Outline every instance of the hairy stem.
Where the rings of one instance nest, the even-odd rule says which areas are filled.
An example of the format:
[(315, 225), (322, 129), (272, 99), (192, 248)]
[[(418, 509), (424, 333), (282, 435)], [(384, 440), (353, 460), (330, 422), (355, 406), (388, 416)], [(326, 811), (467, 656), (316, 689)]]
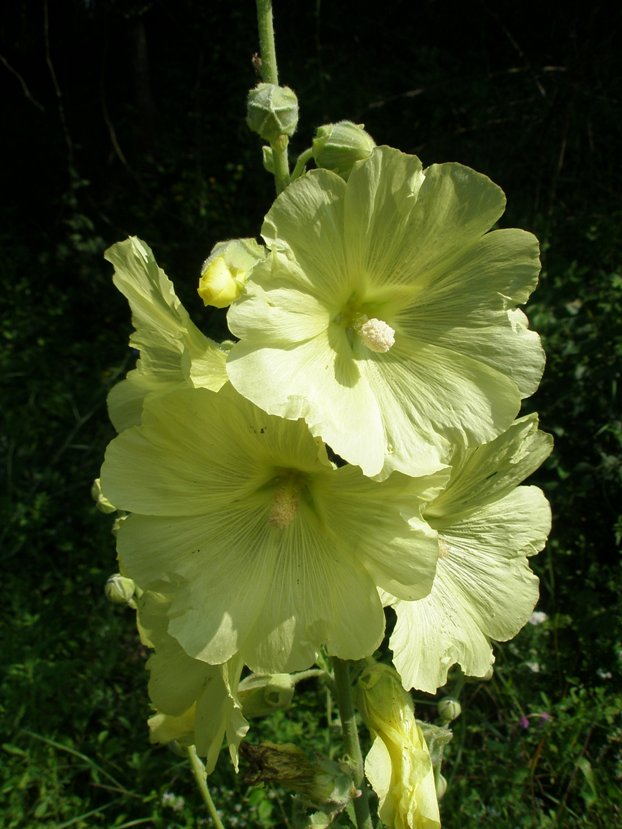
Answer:
[(340, 714), (346, 752), (351, 765), (354, 783), (361, 793), (353, 802), (358, 829), (372, 829), (372, 823), (369, 809), (368, 792), (364, 777), (364, 764), (359, 739), (351, 686), (348, 662), (334, 658), (333, 663), (337, 702)]
[(207, 785), (205, 768), (197, 753), (194, 745), (187, 747), (187, 751), (193, 773), (202, 798), (213, 821), (216, 829), (224, 829), (224, 825), (221, 821), (216, 809)]
[(272, 0), (257, 0), (257, 7), (258, 29), (260, 45), (260, 54), (261, 62), (260, 71), (262, 79), (264, 82), (278, 85), (278, 70), (277, 66), (273, 23), (272, 4)]
[[(276, 56), (272, 9), (272, 0), (257, 0), (257, 15), (260, 46), (260, 71), (263, 82), (278, 85), (278, 70)], [(277, 194), (283, 191), (289, 183), (290, 179), (288, 152), (288, 136), (280, 135), (271, 145), (273, 156), (275, 182)]]

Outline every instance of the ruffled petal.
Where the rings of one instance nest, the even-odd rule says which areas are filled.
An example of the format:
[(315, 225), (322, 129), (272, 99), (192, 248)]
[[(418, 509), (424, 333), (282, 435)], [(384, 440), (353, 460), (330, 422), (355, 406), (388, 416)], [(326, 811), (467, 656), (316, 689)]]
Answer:
[(504, 193), (486, 177), (458, 164), (437, 165), (423, 170), (418, 159), (381, 146), (367, 160), (356, 165), (347, 184), (324, 170), (302, 177), (278, 197), (267, 218), (264, 237), (273, 255), (253, 270), (246, 295), (229, 312), (229, 325), (240, 341), (231, 350), (226, 371), (236, 389), (267, 412), (287, 418), (304, 418), (313, 434), (325, 440), (340, 457), (361, 467), (366, 475), (386, 477), (394, 469), (414, 476), (431, 474), (446, 461), (453, 432), (467, 442), (486, 443), (507, 429), (518, 413), (522, 399), (537, 387), (544, 364), (539, 340), (516, 305), (526, 300), (536, 283), (539, 266), (537, 240), (530, 234), (515, 230), (487, 232), (504, 211)]
[(191, 658), (220, 665), (240, 651), (253, 671), (272, 672), (304, 669), (314, 662), (320, 645), (343, 659), (359, 659), (372, 653), (382, 639), (385, 621), (377, 589), (380, 584), (407, 598), (425, 595), (431, 586), (437, 554), (436, 533), (421, 519), (421, 507), (442, 487), (442, 476), (437, 480), (396, 477), (382, 483), (367, 479), (356, 468), (335, 469), (302, 420), (294, 422), (271, 417), (227, 386), (217, 393), (202, 389), (186, 389), (146, 401), (141, 425), (122, 432), (110, 445), (102, 471), (102, 489), (119, 508), (131, 512), (116, 534), (122, 570), (145, 589), (163, 589), (172, 596), (167, 629)]
[(162, 394), (183, 386), (198, 385), (217, 391), (227, 380), (225, 368), (226, 352), (197, 329), (177, 297), (172, 283), (158, 266), (151, 249), (135, 236), (108, 249), (104, 257), (115, 266), (114, 284), (128, 300), (132, 313), (132, 322), (135, 329), (130, 338), (130, 345), (141, 353), (136, 368), (120, 386), (113, 389), (108, 400), (109, 416), (118, 432), (139, 422), (143, 400), (147, 395)]
[(467, 675), (484, 676), (494, 660), (490, 640), (504, 641), (514, 636), (527, 621), (538, 599), (538, 581), (529, 568), (527, 557), (542, 548), (550, 528), (550, 508), (542, 492), (534, 487), (520, 487), (511, 493), (440, 530), (440, 553), (435, 581), (430, 596), (415, 602), (394, 602), (397, 622), (390, 641), (395, 664), (407, 688), (413, 687), (432, 693), (446, 682), (448, 669), (458, 662)]

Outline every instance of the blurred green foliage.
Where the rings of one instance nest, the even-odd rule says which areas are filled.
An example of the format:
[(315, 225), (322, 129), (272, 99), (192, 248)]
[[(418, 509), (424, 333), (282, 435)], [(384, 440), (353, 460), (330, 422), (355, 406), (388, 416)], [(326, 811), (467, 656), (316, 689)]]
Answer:
[[(0, 270), (2, 535), (0, 827), (195, 827), (207, 825), (183, 760), (147, 744), (144, 656), (128, 614), (104, 602), (102, 585), (115, 567), (109, 520), (95, 511), (88, 492), (112, 433), (104, 407), (108, 389), (130, 366), (128, 309), (114, 290), (102, 254), (106, 246), (133, 232), (149, 242), (198, 324), (215, 336), (223, 335), (223, 314), (202, 310), (193, 290), (201, 262), (218, 239), (256, 234), (273, 194), (256, 142), (244, 125), (244, 93), (255, 82), (250, 59), (256, 47), (254, 4), (205, 4), (190, 0), (69, 0), (62, 4), (16, 0), (0, 21), (0, 79), (6, 111)], [(622, 824), (622, 613), (619, 600), (622, 497), (620, 382), (622, 347), (622, 255), (620, 149), (622, 74), (615, 39), (621, 16), (596, 4), (461, 4), (450, 13), (444, 4), (430, 0), (415, 8), (404, 0), (360, 14), (355, 3), (317, 3), (275, 3), (281, 76), (299, 95), (303, 113), (293, 152), (309, 146), (314, 125), (346, 117), (364, 123), (375, 139), (421, 155), (425, 163), (456, 159), (491, 175), (508, 193), (509, 209), (503, 223), (532, 228), (543, 241), (544, 275), (527, 313), (542, 334), (549, 359), (544, 383), (527, 407), (540, 411), (542, 427), (556, 436), (556, 452), (536, 478), (553, 503), (554, 531), (546, 551), (534, 563), (542, 582), (541, 607), (550, 618), (499, 649), (493, 680), (464, 684), (454, 739), (447, 751), (444, 827), (607, 828)], [(214, 777), (213, 794), (231, 826), (287, 826), (288, 795), (247, 785), (224, 764)], [(336, 730), (322, 690), (309, 681), (292, 711), (260, 726), (254, 737), (299, 742), (322, 753)], [(418, 715), (428, 718), (432, 700), (419, 699)]]

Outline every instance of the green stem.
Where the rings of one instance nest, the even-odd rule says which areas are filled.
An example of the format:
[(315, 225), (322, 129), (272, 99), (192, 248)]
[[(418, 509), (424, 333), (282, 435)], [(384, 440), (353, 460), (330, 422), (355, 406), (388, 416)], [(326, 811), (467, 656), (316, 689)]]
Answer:
[(224, 825), (221, 821), (216, 809), (207, 785), (207, 777), (204, 766), (197, 754), (195, 746), (187, 747), (187, 751), (193, 774), (200, 792), (203, 800), (214, 823), (216, 829), (224, 829)]
[[(278, 74), (273, 23), (272, 0), (257, 0), (257, 14), (261, 64), (260, 69), (262, 80), (266, 83), (278, 85)], [(274, 175), (277, 194), (283, 191), (290, 181), (289, 161), (287, 150), (289, 138), (285, 135), (281, 135), (274, 141), (270, 143), (273, 153)]]
[(259, 32), (261, 66), (260, 71), (262, 79), (265, 83), (269, 83), (278, 85), (278, 70), (277, 66), (273, 23), (272, 4), (272, 0), (257, 0), (258, 34)]
[(313, 148), (309, 148), (302, 153), (298, 158), (291, 176), (292, 181), (298, 178), (302, 173), (304, 169), (306, 164), (313, 156)]
[(347, 756), (351, 764), (353, 775), (353, 782), (361, 792), (360, 796), (354, 799), (353, 803), (358, 829), (372, 829), (372, 822), (369, 808), (368, 791), (364, 777), (364, 764), (358, 734), (358, 729), (352, 694), (348, 662), (334, 658), (333, 663), (337, 702), (339, 710)]
[(289, 163), (287, 150), (289, 138), (285, 135), (280, 135), (275, 141), (271, 142), (271, 146), (273, 153), (273, 158), (275, 182), (277, 195), (284, 190), (286, 186), (290, 183)]
[(292, 674), (291, 678), (294, 684), (309, 678), (320, 677), (326, 676), (326, 672), (320, 668), (315, 669), (310, 669), (296, 673)]

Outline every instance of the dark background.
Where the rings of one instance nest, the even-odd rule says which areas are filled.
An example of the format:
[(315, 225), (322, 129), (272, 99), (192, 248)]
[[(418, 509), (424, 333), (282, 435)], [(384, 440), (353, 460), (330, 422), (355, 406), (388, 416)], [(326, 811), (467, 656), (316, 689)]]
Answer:
[[(93, 511), (88, 492), (112, 433), (104, 412), (107, 390), (128, 368), (129, 311), (113, 287), (102, 253), (107, 246), (133, 233), (149, 243), (196, 322), (213, 335), (223, 332), (222, 314), (204, 311), (194, 292), (200, 266), (216, 240), (256, 234), (273, 196), (273, 183), (262, 168), (259, 142), (244, 125), (245, 93), (256, 82), (251, 59), (258, 47), (254, 3), (189, 0), (16, 0), (3, 6), (0, 24), (1, 161), (0, 279), (2, 396), (0, 450), (2, 454), (3, 684), (0, 706), (7, 726), (0, 826), (117, 826), (134, 819), (165, 827), (156, 793), (171, 766), (165, 754), (147, 746), (143, 661), (128, 619), (102, 601), (102, 583), (115, 566), (108, 521)], [(281, 82), (295, 88), (301, 104), (301, 124), (291, 143), (293, 157), (309, 146), (316, 125), (345, 117), (363, 124), (376, 140), (419, 155), (425, 164), (455, 159), (487, 174), (506, 191), (509, 206), (501, 224), (529, 228), (541, 238), (544, 265), (540, 286), (526, 310), (543, 337), (549, 361), (542, 387), (524, 409), (540, 411), (542, 426), (556, 436), (556, 453), (537, 477), (553, 504), (554, 528), (550, 544), (533, 565), (543, 581), (540, 608), (550, 614), (546, 629), (526, 630), (515, 643), (498, 648), (498, 680), (467, 685), (453, 752), (448, 758), (447, 826), (613, 826), (620, 817), (620, 568), (622, 441), (619, 401), (622, 299), (620, 11), (606, 11), (603, 3), (386, 1), (364, 11), (361, 3), (275, 1), (276, 35)], [(518, 715), (541, 708), (553, 713), (549, 732), (517, 733)], [(283, 825), (268, 799), (252, 795), (248, 825)], [(539, 672), (525, 668), (537, 653)]]

